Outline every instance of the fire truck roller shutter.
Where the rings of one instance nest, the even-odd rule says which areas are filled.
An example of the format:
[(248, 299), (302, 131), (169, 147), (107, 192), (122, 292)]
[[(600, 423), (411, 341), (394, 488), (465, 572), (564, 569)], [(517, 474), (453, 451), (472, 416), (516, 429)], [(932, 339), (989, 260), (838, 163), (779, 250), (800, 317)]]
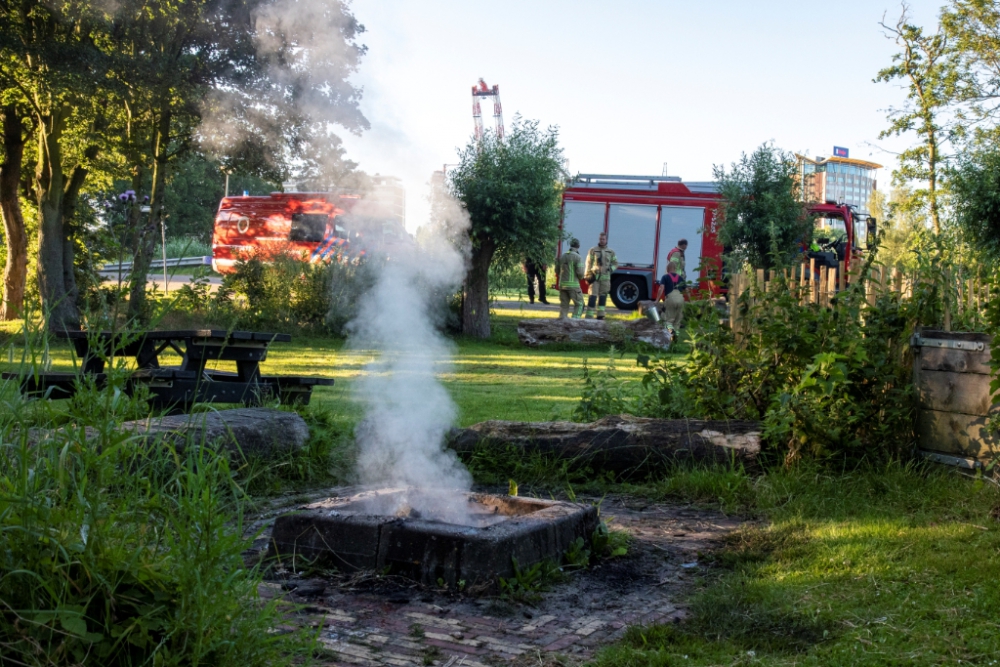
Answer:
[(686, 279), (689, 284), (697, 282), (702, 255), (702, 231), (705, 221), (705, 209), (701, 207), (689, 207), (661, 206), (660, 235), (658, 246), (659, 265), (656, 270), (657, 278), (665, 272), (668, 254), (677, 244), (680, 239), (687, 239), (689, 244), (685, 252)]
[[(597, 203), (589, 202), (566, 201), (564, 207), (563, 229), (564, 237), (575, 238), (579, 239), (581, 243), (580, 254), (585, 257), (588, 249), (597, 244), (599, 235), (604, 231), (606, 204), (602, 202)], [(564, 252), (568, 249), (568, 241), (563, 243), (562, 248)]]
[(610, 295), (617, 308), (624, 310), (632, 310), (637, 308), (639, 301), (650, 298), (651, 294), (652, 273), (656, 243), (656, 225), (657, 207), (652, 205), (610, 204), (608, 226), (609, 246), (616, 252), (619, 268), (612, 278)]

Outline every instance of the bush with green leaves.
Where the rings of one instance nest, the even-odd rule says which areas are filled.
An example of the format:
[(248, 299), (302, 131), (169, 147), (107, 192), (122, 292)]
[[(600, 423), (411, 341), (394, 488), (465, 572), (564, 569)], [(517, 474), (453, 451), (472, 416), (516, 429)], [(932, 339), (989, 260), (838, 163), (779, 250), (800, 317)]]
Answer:
[(673, 357), (640, 355), (638, 361), (647, 368), (641, 387), (624, 388), (605, 381), (598, 384), (589, 374), (576, 417), (589, 420), (609, 413), (624, 412), (645, 416), (763, 421), (765, 442), (792, 461), (807, 453), (814, 456), (880, 457), (903, 454), (912, 444), (915, 405), (910, 376), (908, 340), (917, 306), (893, 296), (881, 296), (872, 307), (860, 287), (853, 286), (838, 294), (828, 308), (817, 304), (802, 305), (797, 286), (786, 284), (780, 273), (766, 292), (754, 286), (739, 297), (740, 325), (736, 331), (720, 320), (715, 305), (707, 301), (690, 304), (687, 332), (691, 351), (682, 364)]
[(234, 316), (236, 326), (243, 328), (271, 328), (283, 331), (302, 329), (318, 330), (341, 335), (346, 325), (354, 316), (359, 298), (366, 292), (373, 281), (372, 275), (374, 259), (363, 263), (309, 263), (288, 255), (279, 254), (267, 257), (254, 256), (238, 262), (234, 273), (227, 275), (216, 297), (216, 304), (225, 302)]

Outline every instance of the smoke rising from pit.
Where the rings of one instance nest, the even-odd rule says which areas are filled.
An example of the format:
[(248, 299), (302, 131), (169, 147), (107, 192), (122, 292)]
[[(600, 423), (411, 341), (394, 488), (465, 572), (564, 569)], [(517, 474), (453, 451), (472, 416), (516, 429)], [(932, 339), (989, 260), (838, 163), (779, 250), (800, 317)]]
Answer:
[(363, 407), (364, 417), (355, 432), (359, 451), (357, 469), (360, 483), (380, 487), (405, 487), (436, 492), (411, 494), (406, 498), (388, 495), (381, 498), (395, 505), (371, 508), (377, 514), (395, 514), (410, 508), (423, 517), (462, 523), (469, 511), (463, 493), (471, 489), (472, 477), (451, 450), (444, 448), (444, 437), (457, 416), (457, 408), (436, 374), (450, 372), (454, 346), (440, 333), (447, 297), (455, 292), (464, 277), (467, 253), (455, 240), (467, 238), (468, 218), (462, 207), (443, 195), (439, 187), (434, 205), (436, 221), (420, 228), (416, 241), (406, 238), (384, 247), (384, 256), (369, 261), (378, 262), (377, 270), (369, 272), (376, 279), (361, 299), (357, 316), (348, 326), (350, 348), (373, 352), (375, 357), (352, 387), (354, 396)]

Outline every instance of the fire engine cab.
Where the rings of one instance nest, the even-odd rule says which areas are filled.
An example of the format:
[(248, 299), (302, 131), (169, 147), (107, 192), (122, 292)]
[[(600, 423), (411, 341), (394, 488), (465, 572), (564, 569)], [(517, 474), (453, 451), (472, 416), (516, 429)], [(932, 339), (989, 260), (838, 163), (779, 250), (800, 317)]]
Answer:
[[(714, 182), (684, 182), (678, 177), (581, 174), (563, 191), (563, 239), (574, 237), (580, 240), (582, 254), (597, 243), (599, 234), (607, 233), (609, 247), (615, 250), (619, 265), (611, 280), (611, 299), (620, 310), (636, 309), (639, 301), (658, 297), (661, 287), (656, 283), (666, 269), (667, 256), (681, 239), (688, 241), (685, 257), (687, 283), (692, 286), (688, 294), (720, 295), (726, 292), (723, 258), (724, 249), (717, 239), (716, 217), (722, 199)], [(875, 233), (875, 220), (845, 204), (828, 203), (807, 205), (807, 212), (815, 218), (820, 249), (806, 248), (805, 257), (816, 259), (817, 266), (844, 267), (845, 271), (861, 254), (857, 239), (868, 238)], [(559, 247), (560, 254), (569, 241), (562, 240)]]

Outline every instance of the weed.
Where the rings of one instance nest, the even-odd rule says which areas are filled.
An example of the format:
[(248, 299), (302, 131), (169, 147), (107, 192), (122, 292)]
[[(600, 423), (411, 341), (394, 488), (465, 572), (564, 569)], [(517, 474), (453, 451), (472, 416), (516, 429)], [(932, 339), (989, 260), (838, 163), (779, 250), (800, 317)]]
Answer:
[(409, 636), (417, 640), (421, 640), (425, 638), (425, 632), (423, 628), (418, 623), (414, 623), (410, 625), (409, 632)]
[(443, 656), (443, 654), (439, 647), (431, 645), (432, 646), (426, 646), (421, 649), (421, 659), (422, 665), (427, 666), (433, 665), (435, 661), (440, 660)]
[(514, 577), (510, 579), (499, 578), (501, 596), (521, 603), (532, 603), (538, 600), (541, 592), (548, 590), (551, 585), (563, 580), (565, 576), (557, 564), (549, 559), (545, 559), (525, 568), (521, 567), (516, 557), (512, 557), (514, 572)]

